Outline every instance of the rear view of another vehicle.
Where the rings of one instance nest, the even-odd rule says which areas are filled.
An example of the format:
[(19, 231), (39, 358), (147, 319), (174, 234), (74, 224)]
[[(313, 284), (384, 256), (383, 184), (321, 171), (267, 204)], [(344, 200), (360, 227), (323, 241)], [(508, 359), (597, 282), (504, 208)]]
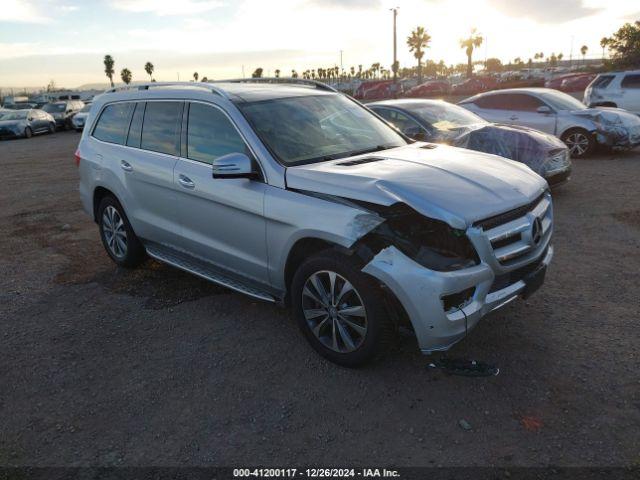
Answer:
[(584, 99), (584, 103), (590, 107), (616, 107), (621, 108), (640, 116), (640, 70), (625, 72), (600, 74), (590, 83), (585, 91)]
[(67, 130), (73, 127), (72, 122), (73, 117), (84, 107), (84, 102), (77, 100), (72, 100), (68, 101), (62, 101), (45, 104), (42, 109), (54, 117), (57, 128)]

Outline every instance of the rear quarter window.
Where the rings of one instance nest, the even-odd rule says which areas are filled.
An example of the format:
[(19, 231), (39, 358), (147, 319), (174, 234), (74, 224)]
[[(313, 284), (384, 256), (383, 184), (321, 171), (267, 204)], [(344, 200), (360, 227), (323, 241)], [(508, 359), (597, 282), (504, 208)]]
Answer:
[(102, 112), (93, 131), (93, 136), (99, 140), (122, 145), (125, 143), (132, 111), (134, 106), (130, 102), (107, 105)]
[(622, 81), (621, 83), (621, 87), (623, 88), (636, 89), (640, 89), (640, 74), (633, 74), (631, 75), (626, 75)]
[(593, 81), (592, 88), (604, 89), (608, 87), (611, 82), (614, 78), (614, 76), (612, 75), (603, 75), (598, 77)]

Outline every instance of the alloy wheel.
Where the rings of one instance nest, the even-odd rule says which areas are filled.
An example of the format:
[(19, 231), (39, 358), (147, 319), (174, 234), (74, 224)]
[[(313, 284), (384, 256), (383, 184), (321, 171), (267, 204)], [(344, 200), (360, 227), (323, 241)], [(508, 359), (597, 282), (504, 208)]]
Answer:
[(570, 151), (572, 156), (581, 156), (585, 154), (589, 147), (589, 139), (584, 133), (576, 132), (572, 133), (566, 137), (565, 142)]
[(127, 235), (123, 219), (116, 208), (110, 205), (105, 208), (102, 217), (102, 229), (105, 241), (111, 253), (116, 257), (120, 259), (125, 257), (127, 253)]
[(346, 279), (335, 272), (323, 270), (313, 274), (306, 280), (302, 293), (302, 310), (309, 328), (313, 334), (324, 346), (338, 353), (348, 353), (354, 351), (360, 347), (364, 341), (367, 333), (367, 316), (363, 301), (354, 286)]

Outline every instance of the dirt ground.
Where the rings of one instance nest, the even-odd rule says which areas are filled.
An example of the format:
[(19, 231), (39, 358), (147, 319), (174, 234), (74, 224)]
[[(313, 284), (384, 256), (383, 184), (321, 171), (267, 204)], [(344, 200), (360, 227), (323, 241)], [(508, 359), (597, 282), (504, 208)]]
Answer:
[[(414, 339), (405, 336), (384, 361), (358, 371), (341, 368), (322, 360), (305, 342), (287, 311), (249, 298), (150, 260), (135, 272), (116, 268), (104, 252), (94, 223), (81, 212), (73, 154), (80, 136), (73, 131), (30, 139), (0, 142), (0, 465), (67, 466), (307, 465), (322, 466), (392, 465), (399, 466), (640, 466), (640, 394), (638, 317), (640, 273), (640, 151), (609, 154), (575, 162), (573, 180), (555, 192), (556, 254), (543, 288), (527, 301), (516, 301), (481, 322), (450, 354), (492, 362), (500, 368), (499, 376), (479, 379), (449, 376), (427, 369), (429, 359), (419, 353)], [(461, 428), (462, 419), (472, 428)]]

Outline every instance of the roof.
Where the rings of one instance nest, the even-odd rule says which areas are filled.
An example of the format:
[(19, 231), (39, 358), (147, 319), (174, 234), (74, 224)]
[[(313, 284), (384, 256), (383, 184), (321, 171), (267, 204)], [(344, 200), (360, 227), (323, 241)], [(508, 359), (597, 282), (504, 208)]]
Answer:
[(153, 91), (156, 95), (160, 92), (166, 91), (179, 92), (183, 94), (190, 91), (197, 92), (201, 95), (209, 93), (221, 96), (236, 103), (243, 102), (267, 100), (278, 98), (287, 98), (299, 96), (318, 95), (330, 95), (338, 93), (335, 89), (323, 83), (309, 80), (278, 78), (260, 78), (256, 79), (247, 79), (229, 80), (214, 82), (155, 82), (119, 87), (107, 90), (105, 94), (123, 93), (127, 92), (133, 96), (143, 91)]

